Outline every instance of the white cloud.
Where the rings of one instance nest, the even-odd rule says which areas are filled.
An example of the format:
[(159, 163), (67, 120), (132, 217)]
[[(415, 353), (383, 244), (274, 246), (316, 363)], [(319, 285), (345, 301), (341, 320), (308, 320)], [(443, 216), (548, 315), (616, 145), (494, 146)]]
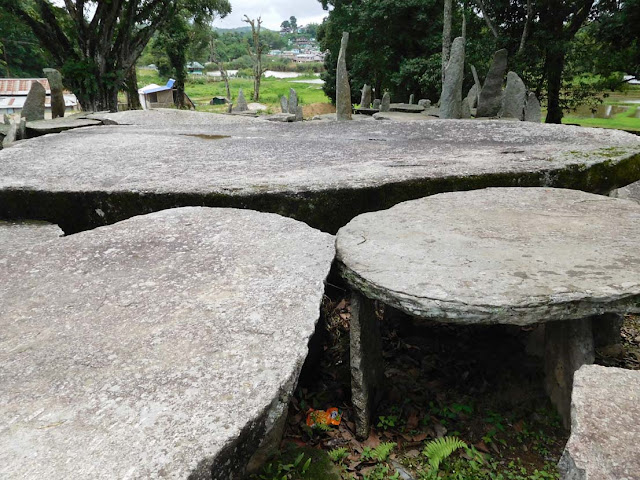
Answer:
[(279, 30), (282, 22), (292, 16), (297, 18), (298, 25), (305, 25), (309, 23), (321, 23), (323, 18), (328, 14), (322, 7), (318, 0), (231, 0), (232, 13), (223, 19), (216, 19), (213, 26), (224, 28), (232, 28), (246, 26), (248, 24), (241, 22), (245, 14), (253, 19), (261, 17), (263, 21), (263, 27), (273, 30)]

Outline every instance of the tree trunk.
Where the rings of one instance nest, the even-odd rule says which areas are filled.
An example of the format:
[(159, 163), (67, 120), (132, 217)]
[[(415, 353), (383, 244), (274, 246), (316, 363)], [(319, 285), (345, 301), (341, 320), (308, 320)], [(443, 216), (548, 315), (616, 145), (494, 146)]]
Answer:
[(216, 63), (218, 67), (222, 78), (225, 83), (226, 90), (227, 94), (226, 98), (230, 101), (231, 99), (231, 92), (229, 79), (228, 74), (226, 70), (221, 62), (216, 62)]
[(444, 0), (443, 26), (442, 49), (442, 81), (444, 85), (446, 64), (448, 63), (451, 47), (451, 40), (452, 18), (452, 0)]
[(546, 59), (547, 92), (548, 110), (545, 122), (550, 123), (560, 124), (563, 117), (563, 112), (560, 103), (560, 97), (562, 85), (562, 75), (564, 67), (565, 53), (563, 42), (559, 42), (554, 47), (547, 50)]
[(129, 71), (124, 84), (127, 97), (127, 101), (129, 110), (138, 110), (142, 109), (138, 92), (137, 81), (137, 73), (134, 65)]

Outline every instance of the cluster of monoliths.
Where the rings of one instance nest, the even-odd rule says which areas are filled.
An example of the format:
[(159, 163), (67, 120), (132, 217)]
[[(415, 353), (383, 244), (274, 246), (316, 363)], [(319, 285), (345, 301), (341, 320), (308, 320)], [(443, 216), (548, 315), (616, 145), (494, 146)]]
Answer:
[(65, 109), (65, 102), (63, 92), (62, 76), (59, 71), (51, 68), (45, 68), (43, 71), (49, 82), (51, 94), (51, 104), (52, 118), (64, 117)]
[(445, 79), (443, 85), (440, 103), (440, 118), (447, 119), (456, 119), (463, 118), (462, 95), (462, 86), (464, 78), (465, 52), (465, 41), (463, 37), (456, 37), (453, 42), (449, 61), (445, 69)]
[(361, 97), (360, 108), (362, 108), (366, 109), (370, 108), (372, 101), (372, 87), (367, 84), (366, 83), (363, 87)]
[(506, 86), (503, 91), (504, 76), (507, 69), (507, 50), (503, 49), (495, 52), (491, 66), (483, 86), (480, 88), (477, 74), (474, 75), (475, 85), (467, 96), (467, 101), (471, 102), (474, 95), (473, 88), (480, 89), (478, 101), (476, 117), (500, 117), (535, 122), (541, 122), (541, 111), (540, 104), (534, 93), (528, 92), (526, 86), (520, 77), (514, 72), (508, 72)]
[(349, 37), (349, 32), (343, 32), (337, 65), (336, 80), (336, 113), (338, 121), (348, 120), (352, 120), (352, 113), (351, 92), (348, 74), (346, 64), (346, 53)]

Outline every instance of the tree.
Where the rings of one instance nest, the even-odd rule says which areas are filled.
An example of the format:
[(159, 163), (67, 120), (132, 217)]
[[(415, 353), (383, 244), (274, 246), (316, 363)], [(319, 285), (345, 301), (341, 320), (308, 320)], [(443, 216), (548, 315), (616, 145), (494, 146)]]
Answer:
[(253, 100), (257, 102), (259, 101), (261, 79), (266, 69), (263, 69), (262, 64), (262, 55), (266, 46), (261, 39), (261, 29), (262, 21), (260, 16), (257, 20), (251, 19), (245, 14), (243, 21), (247, 23), (251, 26), (252, 36), (252, 42), (247, 42), (247, 50), (252, 60), (254, 76), (254, 85)]
[(229, 0), (113, 0), (109, 1), (81, 0), (64, 0), (64, 7), (57, 7), (49, 0), (10, 0), (0, 0), (0, 8), (13, 14), (32, 30), (43, 48), (48, 51), (64, 75), (66, 84), (71, 87), (84, 109), (117, 111), (117, 92), (122, 89), (125, 79), (146, 45), (157, 30), (165, 25), (183, 8), (189, 11), (209, 14), (230, 12)]
[(288, 20), (284, 20), (281, 25), (281, 29), (283, 32), (290, 33), (291, 31), (291, 24)]
[(289, 20), (290, 28), (290, 32), (296, 34), (294, 33), (298, 33), (298, 28), (297, 19), (295, 16), (291, 16)]
[(40, 46), (38, 40), (28, 28), (16, 17), (7, 11), (0, 9), (0, 77), (41, 77), (43, 67), (50, 65), (51, 59)]

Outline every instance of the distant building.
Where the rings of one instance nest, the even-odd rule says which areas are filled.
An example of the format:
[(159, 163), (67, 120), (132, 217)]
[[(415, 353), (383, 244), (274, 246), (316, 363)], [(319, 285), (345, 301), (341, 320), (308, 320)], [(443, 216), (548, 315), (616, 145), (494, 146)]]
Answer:
[[(156, 84), (150, 84), (138, 90), (141, 105), (144, 110), (156, 108), (171, 108), (175, 107), (176, 89), (174, 88), (175, 80), (170, 78), (165, 86), (160, 86)], [(195, 109), (195, 105), (185, 93), (185, 104), (191, 108)]]
[(187, 63), (187, 70), (189, 74), (198, 75), (202, 75), (205, 68), (204, 65), (203, 65), (198, 62), (191, 62)]
[[(37, 81), (42, 84), (46, 91), (45, 108), (45, 117), (51, 118), (51, 106), (50, 87), (47, 78), (14, 79), (6, 78), (0, 80), (0, 115), (5, 114), (13, 114), (20, 113), (23, 107), (32, 84)], [(78, 101), (75, 95), (65, 90), (64, 96), (66, 111), (70, 112), (79, 110), (80, 108)]]

